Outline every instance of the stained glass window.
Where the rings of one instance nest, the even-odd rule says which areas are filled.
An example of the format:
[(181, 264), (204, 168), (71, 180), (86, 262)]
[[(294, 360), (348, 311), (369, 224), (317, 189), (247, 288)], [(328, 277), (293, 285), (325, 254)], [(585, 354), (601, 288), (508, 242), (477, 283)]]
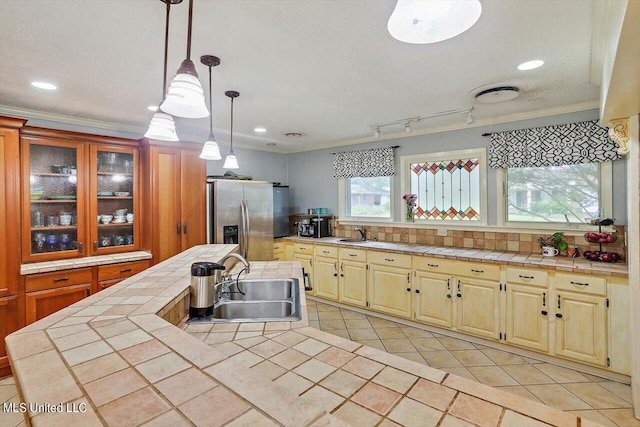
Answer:
[(449, 160), (427, 160), (428, 154), (423, 161), (409, 163), (410, 185), (410, 192), (417, 195), (417, 203), (413, 214), (417, 220), (479, 221), (481, 209), (481, 193), (480, 189), (481, 181), (481, 160), (479, 156), (474, 156)]

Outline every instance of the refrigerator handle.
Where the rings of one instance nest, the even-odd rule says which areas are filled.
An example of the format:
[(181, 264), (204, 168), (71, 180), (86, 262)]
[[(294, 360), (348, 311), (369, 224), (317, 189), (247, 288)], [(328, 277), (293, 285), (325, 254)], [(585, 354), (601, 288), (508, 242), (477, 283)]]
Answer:
[(246, 241), (245, 248), (245, 258), (248, 259), (250, 240), (249, 235), (250, 237), (250, 220), (248, 208), (248, 204), (247, 200), (244, 200), (245, 212), (245, 218), (246, 226), (245, 237)]

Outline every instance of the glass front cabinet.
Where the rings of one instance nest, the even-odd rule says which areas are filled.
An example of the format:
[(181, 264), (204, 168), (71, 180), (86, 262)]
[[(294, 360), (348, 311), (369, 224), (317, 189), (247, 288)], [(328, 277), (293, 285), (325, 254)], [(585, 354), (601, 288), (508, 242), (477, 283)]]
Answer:
[(139, 246), (139, 228), (134, 220), (134, 215), (139, 208), (138, 173), (138, 149), (134, 147), (90, 143), (71, 140), (40, 137), (23, 136), (21, 148), (23, 181), (22, 191), (23, 207), (22, 262), (35, 262), (137, 250)]

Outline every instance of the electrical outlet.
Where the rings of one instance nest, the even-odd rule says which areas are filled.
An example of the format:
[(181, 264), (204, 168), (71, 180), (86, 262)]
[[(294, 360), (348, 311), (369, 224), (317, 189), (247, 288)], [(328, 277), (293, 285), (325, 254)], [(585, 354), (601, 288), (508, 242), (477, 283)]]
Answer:
[(448, 232), (446, 229), (438, 229), (437, 231), (437, 235), (440, 236), (447, 236)]

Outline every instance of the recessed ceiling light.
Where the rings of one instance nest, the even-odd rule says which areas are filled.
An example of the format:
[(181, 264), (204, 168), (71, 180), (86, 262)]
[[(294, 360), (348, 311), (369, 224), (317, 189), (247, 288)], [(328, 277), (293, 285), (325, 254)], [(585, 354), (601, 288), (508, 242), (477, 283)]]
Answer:
[(267, 129), (263, 127), (256, 127), (255, 129), (254, 127), (254, 132), (261, 133), (263, 133), (267, 131)]
[(30, 83), (32, 84), (31, 85), (38, 88), (48, 90), (56, 90), (57, 88), (57, 86), (53, 84), (44, 82), (34, 81)]
[(482, 6), (479, 0), (437, 0), (432, 1), (410, 0), (398, 0), (394, 10), (389, 19), (387, 27), (390, 34), (397, 40), (408, 43), (419, 44), (434, 43), (452, 38), (464, 32), (473, 26), (478, 20), (482, 12)]
[(158, 110), (158, 106), (156, 105), (151, 105), (147, 107), (147, 109), (153, 112), (159, 111)]
[(533, 61), (528, 61), (518, 65), (517, 69), (523, 71), (535, 69), (540, 67), (544, 64), (544, 60), (531, 60)]

